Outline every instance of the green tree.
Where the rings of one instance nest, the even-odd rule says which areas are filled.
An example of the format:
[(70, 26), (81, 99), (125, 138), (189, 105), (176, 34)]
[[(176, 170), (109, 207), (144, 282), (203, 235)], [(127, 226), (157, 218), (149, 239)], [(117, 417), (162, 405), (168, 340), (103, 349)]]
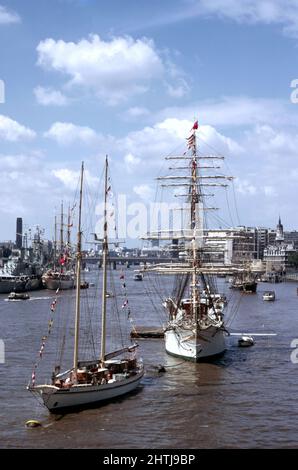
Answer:
[(291, 265), (296, 268), (298, 268), (298, 251), (294, 253), (292, 253), (290, 254), (288, 260)]

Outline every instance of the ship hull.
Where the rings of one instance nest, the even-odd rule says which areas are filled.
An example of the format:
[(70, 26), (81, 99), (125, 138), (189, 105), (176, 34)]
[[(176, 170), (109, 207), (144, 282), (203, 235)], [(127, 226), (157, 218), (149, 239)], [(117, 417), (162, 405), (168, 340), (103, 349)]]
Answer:
[(0, 294), (4, 294), (12, 292), (22, 292), (34, 290), (39, 289), (42, 287), (40, 278), (27, 278), (23, 279), (16, 277), (15, 278), (7, 279), (1, 279), (0, 282)]
[(37, 290), (42, 288), (42, 285), (41, 278), (36, 277), (36, 278), (29, 279), (26, 284), (25, 289), (27, 291)]
[(199, 330), (196, 336), (188, 329), (184, 329), (180, 327), (176, 327), (175, 329), (171, 329), (165, 332), (165, 348), (167, 353), (173, 356), (182, 358), (193, 362), (208, 361), (220, 356), (224, 353), (226, 349), (225, 332), (218, 328), (212, 326), (205, 330)]
[(43, 278), (43, 283), (44, 287), (50, 290), (56, 290), (59, 288), (60, 290), (64, 290), (73, 289), (74, 287), (74, 280), (72, 279), (63, 279)]
[(144, 373), (143, 370), (130, 378), (109, 384), (99, 385), (88, 385), (74, 386), (68, 389), (58, 389), (52, 386), (40, 386), (39, 389), (30, 389), (33, 391), (39, 391), (45, 405), (51, 413), (66, 413), (77, 409), (88, 408), (98, 406), (108, 401), (127, 394), (135, 390), (139, 385)]
[(256, 293), (257, 289), (257, 282), (249, 282), (247, 283), (243, 282), (245, 283), (233, 284), (231, 287), (234, 289), (240, 290), (241, 292), (248, 293)]

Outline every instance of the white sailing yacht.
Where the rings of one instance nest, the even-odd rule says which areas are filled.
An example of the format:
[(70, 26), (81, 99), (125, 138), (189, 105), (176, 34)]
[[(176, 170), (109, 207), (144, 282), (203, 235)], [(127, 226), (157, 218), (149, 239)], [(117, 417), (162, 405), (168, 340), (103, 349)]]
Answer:
[(103, 250), (103, 272), (101, 320), (101, 344), (100, 357), (96, 360), (79, 361), (80, 310), (81, 260), (81, 238), (82, 234), (81, 227), (82, 192), (84, 168), (83, 163), (81, 170), (80, 197), (77, 243), (76, 276), (76, 306), (73, 363), (72, 367), (64, 372), (60, 372), (60, 366), (56, 367), (52, 377), (52, 383), (35, 385), (35, 374), (36, 364), (32, 374), (31, 382), (28, 389), (32, 392), (41, 396), (46, 407), (53, 413), (63, 413), (76, 408), (90, 407), (123, 395), (135, 390), (138, 386), (144, 373), (142, 361), (136, 357), (137, 343), (111, 352), (106, 352), (107, 306), (107, 280), (108, 234), (107, 209), (108, 179), (108, 160), (106, 156), (105, 168), (104, 207)]
[[(187, 227), (177, 231), (162, 231), (148, 234), (144, 239), (151, 240), (175, 240), (177, 253), (181, 252), (185, 255), (169, 263), (158, 264), (144, 268), (144, 272), (176, 276), (176, 291), (162, 302), (169, 317), (165, 329), (165, 350), (171, 355), (195, 362), (202, 360), (208, 360), (224, 353), (226, 346), (225, 338), (227, 334), (224, 321), (224, 309), (226, 305), (226, 298), (217, 292), (213, 276), (235, 273), (239, 271), (237, 266), (214, 265), (208, 261), (208, 257), (204, 256), (206, 236), (204, 229), (204, 214), (206, 210), (213, 210), (217, 208), (207, 207), (205, 203), (206, 198), (213, 195), (205, 194), (208, 188), (224, 187), (228, 186), (223, 180), (231, 180), (232, 177), (216, 174), (211, 176), (208, 171), (219, 167), (214, 165), (214, 160), (225, 158), (217, 155), (205, 156), (200, 155), (197, 150), (196, 133), (199, 124), (195, 122), (187, 141), (187, 150), (183, 155), (166, 157), (166, 160), (174, 160), (174, 165), (168, 170), (186, 170), (185, 174), (173, 174), (157, 178), (163, 181), (162, 187), (182, 188), (182, 194), (174, 194), (186, 198), (186, 209), (188, 213)], [(183, 160), (183, 166), (178, 166), (175, 161), (180, 165)]]

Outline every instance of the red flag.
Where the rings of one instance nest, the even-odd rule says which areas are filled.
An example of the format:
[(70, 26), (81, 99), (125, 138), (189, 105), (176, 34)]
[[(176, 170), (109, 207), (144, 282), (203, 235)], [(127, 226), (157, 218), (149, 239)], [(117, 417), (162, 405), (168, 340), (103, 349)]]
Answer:
[(67, 254), (61, 254), (60, 258), (59, 259), (59, 264), (63, 266), (67, 261)]
[(192, 128), (194, 130), (198, 129), (198, 121), (195, 121), (195, 122)]

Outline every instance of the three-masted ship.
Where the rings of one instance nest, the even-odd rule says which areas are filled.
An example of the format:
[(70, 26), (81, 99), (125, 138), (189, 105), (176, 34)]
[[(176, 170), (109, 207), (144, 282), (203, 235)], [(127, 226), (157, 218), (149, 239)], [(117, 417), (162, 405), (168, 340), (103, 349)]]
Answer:
[(171, 160), (172, 165), (168, 170), (175, 170), (172, 174), (157, 178), (161, 183), (161, 187), (170, 187), (176, 190), (175, 196), (182, 197), (186, 203), (183, 207), (187, 212), (186, 225), (181, 230), (163, 231), (148, 234), (144, 239), (155, 240), (175, 240), (176, 248), (184, 254), (183, 259), (145, 267), (144, 271), (162, 275), (176, 275), (176, 291), (163, 302), (168, 318), (164, 331), (166, 353), (196, 362), (202, 360), (208, 360), (224, 353), (226, 346), (226, 340), (227, 331), (225, 326), (224, 311), (227, 302), (225, 296), (218, 292), (214, 280), (215, 275), (233, 274), (239, 271), (239, 267), (231, 265), (227, 266), (213, 264), (205, 253), (207, 249), (206, 242), (207, 235), (204, 229), (204, 219), (205, 211), (217, 209), (206, 205), (206, 199), (213, 195), (207, 192), (209, 188), (227, 187), (232, 178), (221, 174), (210, 174), (209, 170), (220, 168), (213, 163), (217, 160), (221, 160), (225, 157), (218, 155), (202, 155), (198, 152), (196, 134), (199, 124), (195, 121), (190, 135), (187, 139), (187, 150), (181, 156), (167, 156), (165, 160)]
[[(79, 360), (80, 352), (80, 340), (81, 294), (81, 280), (82, 260), (81, 243), (82, 233), (81, 224), (82, 190), (84, 169), (82, 164), (81, 174), (79, 216), (77, 239), (76, 268), (76, 292), (75, 327), (73, 358), (73, 364), (67, 371), (61, 372), (60, 365), (56, 366), (51, 379), (51, 384), (35, 384), (35, 377), (35, 367), (32, 374), (31, 382), (27, 389), (36, 394), (40, 395), (46, 407), (53, 413), (63, 413), (76, 408), (83, 408), (93, 406), (126, 394), (137, 388), (144, 374), (143, 362), (137, 357), (137, 344), (133, 344), (108, 352), (106, 339), (107, 333), (107, 300), (108, 296), (107, 283), (108, 248), (108, 226), (107, 209), (108, 179), (108, 160), (106, 157), (105, 168), (104, 209), (103, 245), (102, 276), (101, 331), (101, 338), (100, 353), (97, 359), (91, 357), (90, 360)], [(45, 347), (42, 343), (41, 354)]]

